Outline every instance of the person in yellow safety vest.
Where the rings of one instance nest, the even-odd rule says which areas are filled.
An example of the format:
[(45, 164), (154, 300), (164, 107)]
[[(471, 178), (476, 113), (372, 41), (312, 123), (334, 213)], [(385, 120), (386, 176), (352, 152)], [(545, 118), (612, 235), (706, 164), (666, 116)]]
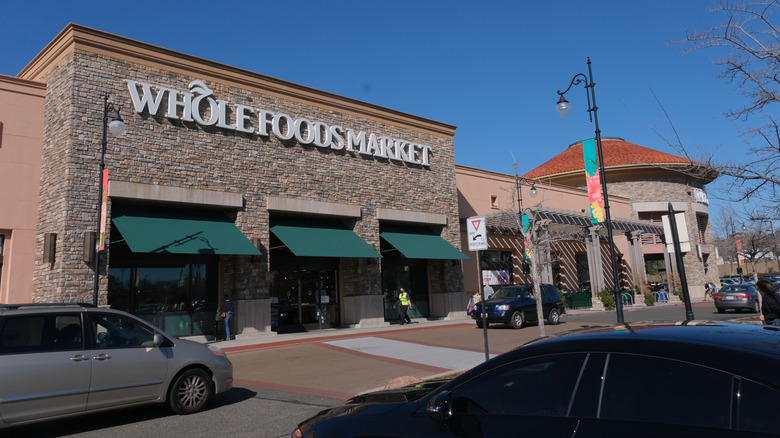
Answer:
[(404, 288), (400, 288), (400, 292), (398, 296), (398, 300), (397, 304), (399, 307), (399, 314), (401, 318), (401, 326), (405, 323), (411, 323), (411, 320), (407, 313), (407, 311), (412, 304), (411, 300), (408, 294)]

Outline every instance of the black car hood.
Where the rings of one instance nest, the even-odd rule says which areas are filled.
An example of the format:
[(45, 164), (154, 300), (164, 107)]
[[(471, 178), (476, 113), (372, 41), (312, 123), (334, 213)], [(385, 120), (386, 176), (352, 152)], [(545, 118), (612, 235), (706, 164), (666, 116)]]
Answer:
[(440, 379), (400, 388), (376, 391), (358, 395), (348, 400), (342, 405), (324, 410), (313, 417), (301, 423), (299, 427), (305, 430), (313, 426), (320, 421), (346, 417), (363, 417), (384, 415), (402, 407), (410, 409), (417, 405), (412, 402), (426, 395), (437, 388), (450, 381), (450, 379)]
[[(522, 298), (512, 297), (514, 298), (496, 298), (490, 299), (485, 302), (488, 306), (496, 306), (521, 301), (524, 299)], [(481, 303), (476, 303), (479, 305), (483, 302), (479, 302)]]
[(435, 389), (450, 381), (450, 379), (441, 379), (422, 382), (417, 384), (394, 389), (390, 389), (370, 392), (354, 396), (346, 402), (347, 404), (370, 403), (388, 403), (412, 401), (417, 399), (426, 395)]

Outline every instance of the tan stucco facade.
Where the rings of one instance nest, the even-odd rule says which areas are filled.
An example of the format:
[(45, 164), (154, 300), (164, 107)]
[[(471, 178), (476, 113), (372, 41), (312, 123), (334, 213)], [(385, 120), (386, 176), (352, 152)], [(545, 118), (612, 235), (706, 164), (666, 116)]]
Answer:
[[(517, 182), (516, 176), (458, 165), (456, 169), (456, 178), (458, 190), (459, 212), (461, 220), (476, 216), (487, 216), (504, 211), (518, 211), (518, 205), (527, 208), (533, 207), (566, 211), (584, 214), (588, 207), (586, 190), (535, 180), (533, 184), (537, 191), (536, 197), (531, 195), (532, 181), (522, 180), (520, 185), (522, 193), (518, 204)], [(561, 256), (559, 286), (565, 291), (575, 291), (580, 285), (576, 283), (574, 262), (575, 254), (583, 254), (587, 252), (585, 243), (572, 241), (557, 243), (553, 249)], [(519, 273), (523, 243), (518, 237), (507, 234), (488, 232), (488, 250), (512, 251), (515, 274)], [(465, 229), (461, 229), (461, 247), (471, 260), (464, 261), (464, 287), (468, 293), (475, 293), (480, 286), (476, 251), (468, 251), (468, 241)], [(629, 251), (629, 242), (625, 233), (614, 230), (614, 240), (617, 257), (622, 256), (622, 269), (627, 275), (644, 270), (644, 266), (635, 266), (626, 255)], [(631, 205), (628, 199), (617, 196), (610, 196), (610, 207), (612, 219), (631, 219)], [(601, 252), (606, 255), (609, 250), (602, 232)], [(521, 281), (530, 281), (520, 274), (517, 278)], [(611, 269), (606, 263), (604, 269)]]
[(32, 278), (36, 256), (35, 236), (38, 207), (38, 192), (41, 168), (41, 156), (44, 127), (44, 103), (46, 88), (44, 84), (0, 75), (0, 233), (2, 237), (0, 283), (0, 303), (30, 301), (33, 291)]

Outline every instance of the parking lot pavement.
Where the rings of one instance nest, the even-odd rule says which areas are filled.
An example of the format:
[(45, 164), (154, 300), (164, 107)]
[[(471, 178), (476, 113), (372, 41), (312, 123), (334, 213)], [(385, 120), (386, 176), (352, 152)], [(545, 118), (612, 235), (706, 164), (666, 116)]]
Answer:
[[(469, 318), (460, 319), (445, 321), (421, 321), (403, 326), (393, 325), (371, 328), (321, 330), (302, 334), (271, 335), (218, 343), (234, 364), (234, 385), (269, 389), (345, 400), (356, 394), (380, 388), (391, 380), (401, 377), (425, 379), (454, 374), (485, 361), (484, 332)], [(489, 348), (491, 356), (505, 352), (539, 336), (539, 329), (535, 326), (514, 330), (498, 326), (489, 330)], [(577, 328), (579, 323), (564, 324), (546, 327), (547, 334)]]
[(300, 334), (271, 335), (218, 343), (234, 364), (234, 385), (262, 388), (339, 399), (346, 399), (358, 393), (375, 389), (394, 378), (406, 376), (425, 378), (471, 367), (484, 360), (484, 354), (478, 349), (440, 343), (438, 337), (450, 337), (453, 330), (472, 330), (472, 324), (465, 319), (452, 321), (426, 321), (403, 326), (393, 325), (372, 328), (330, 329)]
[[(410, 377), (423, 379), (452, 374), (472, 367), (485, 360), (485, 332), (464, 314), (462, 318), (450, 320), (416, 320), (414, 324), (384, 326), (367, 328), (324, 329), (304, 333), (240, 337), (236, 340), (217, 343), (228, 355), (234, 366), (235, 386), (261, 388), (344, 400), (356, 394), (380, 388), (396, 377)], [(487, 332), (490, 355), (502, 354), (539, 337), (540, 331), (536, 325), (529, 325), (517, 331), (504, 326), (491, 326)], [(559, 325), (543, 327), (548, 335), (594, 325), (615, 324), (614, 311), (574, 311), (563, 316)], [(651, 307), (626, 309), (626, 320), (640, 321), (646, 319), (684, 319), (684, 309), (682, 303)], [(708, 319), (712, 317), (742, 317), (737, 314), (716, 316), (711, 303), (693, 303), (698, 317)]]

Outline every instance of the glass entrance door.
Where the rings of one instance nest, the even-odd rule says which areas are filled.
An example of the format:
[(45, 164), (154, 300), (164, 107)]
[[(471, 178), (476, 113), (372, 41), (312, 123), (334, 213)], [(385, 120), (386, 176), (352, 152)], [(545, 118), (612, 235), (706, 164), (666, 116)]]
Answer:
[(382, 261), (382, 286), (384, 297), (384, 309), (385, 321), (400, 321), (400, 316), (396, 305), (401, 286), (410, 294), (413, 307), (408, 313), (411, 318), (427, 318), (429, 314), (427, 260), (416, 260), (386, 257)]
[(340, 318), (336, 271), (329, 269), (282, 269), (271, 272), (271, 297), (272, 329), (280, 333), (289, 332), (314, 330), (339, 326)]

